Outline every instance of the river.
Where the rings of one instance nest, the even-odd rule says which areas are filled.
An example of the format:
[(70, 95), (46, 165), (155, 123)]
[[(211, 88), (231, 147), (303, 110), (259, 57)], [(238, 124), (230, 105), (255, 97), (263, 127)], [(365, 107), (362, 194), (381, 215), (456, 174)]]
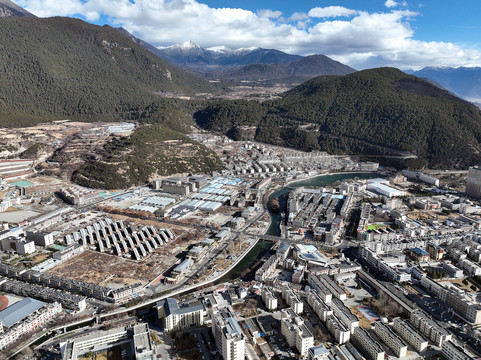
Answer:
[[(306, 179), (293, 182), (275, 192), (270, 195), (269, 200), (273, 198), (279, 199), (280, 207), (282, 210), (285, 206), (286, 197), (284, 195), (291, 191), (292, 189), (303, 186), (308, 187), (321, 187), (331, 185), (337, 181), (356, 178), (365, 179), (380, 177), (382, 176), (377, 173), (339, 173), (341, 174), (327, 175), (321, 175)], [(269, 251), (275, 243), (268, 241), (260, 240), (238, 264), (224, 276), (214, 283), (220, 283), (238, 278), (246, 269), (251, 267)], [(279, 213), (272, 213), (269, 211), (271, 218), (271, 224), (266, 233), (268, 235), (280, 236), (280, 226), (281, 218)]]
[[(280, 209), (285, 209), (285, 203), (287, 199), (286, 194), (295, 188), (302, 187), (322, 187), (329, 186), (338, 181), (343, 181), (343, 180), (356, 178), (361, 179), (368, 179), (382, 177), (384, 177), (377, 173), (338, 173), (340, 174), (326, 175), (321, 175), (310, 178), (289, 183), (286, 187), (274, 192), (270, 195), (269, 200), (275, 198), (279, 199)], [(271, 224), (266, 233), (269, 235), (280, 236), (281, 234), (280, 228), (281, 218), (280, 213), (273, 213), (269, 211), (271, 218)]]

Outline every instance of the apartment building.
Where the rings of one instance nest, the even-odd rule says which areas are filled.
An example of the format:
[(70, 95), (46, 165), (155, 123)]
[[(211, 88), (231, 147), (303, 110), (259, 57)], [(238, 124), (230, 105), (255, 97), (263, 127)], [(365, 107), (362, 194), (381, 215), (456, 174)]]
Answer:
[(443, 271), (445, 271), (448, 275), (449, 277), (456, 278), (461, 278), (464, 276), (463, 271), (455, 266), (450, 262), (446, 261), (444, 261), (442, 267)]
[(203, 325), (205, 310), (202, 304), (195, 304), (191, 305), (187, 304), (184, 306), (179, 306), (177, 300), (172, 298), (168, 298), (157, 302), (156, 305), (159, 319), (162, 323), (165, 331), (169, 331), (190, 328), (188, 327)]
[(268, 287), (264, 287), (262, 290), (261, 296), (263, 301), (265, 305), (268, 310), (274, 310), (277, 308), (278, 304), (278, 300), (276, 295), (272, 289)]
[(33, 240), (35, 244), (36, 245), (44, 247), (47, 247), (54, 244), (54, 241), (53, 234), (49, 232), (37, 230), (38, 231), (26, 231), (26, 238), (29, 240)]
[(221, 353), (224, 360), (244, 360), (245, 356), (245, 337), (238, 323), (235, 319), (233, 314), (227, 308), (223, 308), (215, 314), (212, 321), (213, 325), (212, 329), (216, 343), (217, 348)]
[(451, 341), (447, 341), (442, 344), (442, 355), (443, 355), (445, 359), (454, 360), (469, 360), (475, 358), (472, 354), (468, 354), (464, 349), (459, 346), (458, 346)]
[(480, 276), (481, 274), (481, 266), (478, 265), (469, 260), (465, 259), (464, 260), (460, 260), (459, 264), (463, 270), (464, 269), (469, 275), (474, 276)]
[(426, 276), (421, 279), (421, 285), (426, 289), (432, 293), (438, 298), (445, 302), (449, 306), (457, 313), (467, 321), (476, 324), (481, 324), (481, 306), (456, 288), (451, 287), (449, 288), (444, 287), (441, 283), (436, 282)]
[(428, 341), (419, 333), (407, 323), (399, 317), (393, 320), (393, 327), (397, 334), (398, 334), (418, 352), (422, 352), (424, 350), (428, 347)]
[(411, 312), (410, 318), (410, 322), (412, 326), (418, 330), (425, 336), (435, 344), (436, 346), (441, 347), (442, 343), (446, 341), (451, 340), (452, 334), (448, 331), (439, 325), (433, 320), (424, 312), (420, 309), (416, 309)]
[(347, 327), (352, 334), (359, 325), (359, 320), (350, 310), (343, 302), (338, 299), (334, 299), (330, 304), (331, 309), (333, 310), (333, 314)]
[(85, 355), (92, 351), (94, 353), (101, 352), (113, 347), (130, 345), (132, 349), (132, 359), (139, 360), (150, 360), (154, 359), (153, 349), (153, 345), (150, 338), (148, 325), (144, 323), (135, 325), (131, 327), (120, 327), (111, 329), (104, 331), (97, 331), (87, 335), (81, 335), (75, 338), (60, 343), (60, 347), (62, 360), (76, 360), (81, 358), (85, 358)]
[(467, 178), (466, 183), (466, 195), (470, 197), (478, 199), (479, 198), (481, 198), (481, 167), (475, 167), (477, 166), (473, 167), (470, 167)]
[(312, 334), (304, 323), (303, 319), (296, 314), (292, 308), (288, 308), (281, 311), (281, 331), (282, 335), (287, 339), (288, 345), (292, 348), (296, 348), (302, 356), (306, 356), (308, 352), (308, 349), (312, 347), (314, 343), (314, 338)]
[(24, 299), (8, 307), (0, 312), (0, 323), (4, 327), (4, 332), (0, 338), (0, 349), (2, 349), (22, 336), (28, 333), (33, 332), (59, 313), (62, 309), (61, 304), (57, 303), (48, 304), (29, 298), (24, 298)]
[(343, 344), (349, 342), (351, 333), (349, 328), (342, 323), (337, 317), (331, 314), (327, 318), (326, 324), (327, 328), (332, 335), (339, 344)]
[(319, 280), (324, 283), (325, 287), (332, 293), (334, 297), (338, 298), (340, 300), (345, 300), (347, 299), (347, 295), (343, 289), (333, 280), (327, 275), (323, 274), (319, 276)]
[(371, 336), (367, 330), (360, 327), (357, 327), (354, 332), (353, 336), (354, 344), (371, 360), (383, 360), (385, 356), (385, 352), (377, 341)]
[(391, 327), (379, 321), (375, 323), (374, 330), (375, 334), (395, 353), (398, 358), (401, 358), (407, 355), (407, 344), (399, 336), (395, 334)]
[(333, 314), (333, 312), (331, 308), (324, 302), (317, 291), (313, 289), (311, 289), (308, 295), (308, 303), (318, 316), (321, 320), (321, 321), (326, 322), (328, 316)]
[(469, 322), (476, 324), (481, 324), (481, 305), (472, 301), (470, 297), (462, 293), (455, 291), (450, 290), (446, 290), (446, 294), (445, 301), (448, 306), (452, 307), (454, 311), (460, 315)]
[(303, 303), (301, 299), (300, 298), (286, 282), (283, 286), (282, 291), (282, 296), (283, 298), (286, 302), (293, 310), (296, 314), (299, 314), (303, 312)]
[(308, 277), (308, 283), (311, 287), (312, 289), (316, 290), (321, 299), (326, 303), (330, 303), (332, 300), (332, 296), (333, 296), (329, 289), (326, 287), (324, 283), (319, 280), (319, 277), (312, 273), (310, 273)]
[(275, 255), (273, 255), (256, 271), (255, 276), (255, 280), (261, 282), (263, 282), (271, 276), (274, 272), (276, 268), (278, 261), (278, 257)]

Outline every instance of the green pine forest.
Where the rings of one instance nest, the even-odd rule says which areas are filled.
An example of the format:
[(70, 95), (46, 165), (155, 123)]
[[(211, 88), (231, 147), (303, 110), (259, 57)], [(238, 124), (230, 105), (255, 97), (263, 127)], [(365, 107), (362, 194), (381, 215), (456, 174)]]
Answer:
[(198, 124), (205, 129), (225, 133), (236, 140), (248, 136), (258, 141), (294, 147), (305, 150), (322, 150), (335, 154), (362, 154), (386, 163), (396, 163), (389, 156), (403, 152), (413, 153), (418, 158), (403, 162), (404, 166), (440, 168), (464, 168), (480, 162), (481, 138), (481, 113), (478, 108), (419, 78), (408, 75), (394, 68), (380, 68), (366, 70), (343, 76), (325, 76), (312, 79), (287, 92), (281, 99), (261, 103), (250, 101), (217, 101), (196, 112), (194, 116)]

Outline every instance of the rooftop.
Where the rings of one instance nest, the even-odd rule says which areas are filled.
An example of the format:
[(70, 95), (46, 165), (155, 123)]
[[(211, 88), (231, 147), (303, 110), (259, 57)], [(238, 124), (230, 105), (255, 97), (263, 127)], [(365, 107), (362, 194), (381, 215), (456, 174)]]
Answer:
[(8, 307), (0, 312), (0, 322), (4, 324), (5, 327), (10, 327), (15, 324), (19, 322), (45, 305), (45, 303), (31, 298), (25, 298), (20, 301)]

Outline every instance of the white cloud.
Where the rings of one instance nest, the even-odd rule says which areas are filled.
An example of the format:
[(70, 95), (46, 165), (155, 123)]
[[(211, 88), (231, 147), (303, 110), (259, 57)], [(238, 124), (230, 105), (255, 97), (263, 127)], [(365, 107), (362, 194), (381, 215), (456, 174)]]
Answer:
[(302, 13), (296, 12), (295, 12), (286, 20), (294, 22), (297, 21), (303, 21), (309, 19), (309, 17), (306, 13), (300, 12)]
[(280, 11), (275, 11), (268, 9), (262, 9), (264, 10), (259, 10), (257, 11), (257, 15), (261, 18), (277, 19), (278, 18), (282, 16), (282, 12)]
[[(443, 42), (426, 42), (415, 39), (415, 34), (410, 24), (420, 14), (407, 10), (396, 10), (390, 9), (376, 14), (337, 6), (311, 9), (308, 13), (295, 13), (290, 16), (283, 17), (281, 12), (273, 10), (261, 10), (256, 13), (238, 8), (212, 8), (195, 0), (94, 0), (17, 0), (18, 4), (40, 17), (59, 15), (64, 16), (80, 15), (93, 22), (103, 16), (107, 17), (113, 26), (122, 26), (136, 36), (156, 46), (166, 46), (190, 40), (204, 47), (223, 45), (233, 48), (256, 46), (267, 48), (275, 48), (285, 52), (304, 55), (315, 54), (324, 54), (358, 69), (377, 66), (394, 66), (402, 68), (417, 68), (430, 65), (461, 66), (481, 65), (481, 52), (465, 49), (456, 44)], [(395, 2), (388, 0), (386, 6)], [(401, 1), (395, 4), (405, 6)]]
[(329, 6), (324, 8), (318, 7), (312, 9), (307, 13), (311, 17), (319, 18), (342, 17), (349, 17), (354, 15), (358, 13), (358, 11), (339, 6)]
[(396, 1), (392, 0), (388, 0), (385, 2), (385, 6), (389, 8), (397, 7), (398, 5), (398, 3)]

